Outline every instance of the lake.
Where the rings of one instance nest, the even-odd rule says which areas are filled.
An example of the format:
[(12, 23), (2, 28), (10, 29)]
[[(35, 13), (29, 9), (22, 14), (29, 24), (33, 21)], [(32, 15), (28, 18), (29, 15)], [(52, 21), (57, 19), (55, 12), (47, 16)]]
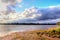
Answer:
[(56, 25), (0, 25), (0, 35), (3, 35), (4, 33), (4, 35), (11, 32), (16, 32), (20, 31), (20, 32), (33, 30), (39, 30), (46, 29), (54, 27), (56, 27)]

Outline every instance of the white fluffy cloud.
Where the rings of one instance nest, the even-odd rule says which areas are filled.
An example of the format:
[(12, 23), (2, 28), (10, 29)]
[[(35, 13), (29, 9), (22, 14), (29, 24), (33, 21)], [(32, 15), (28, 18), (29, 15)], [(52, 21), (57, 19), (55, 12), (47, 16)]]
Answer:
[(1, 0), (0, 1), (0, 11), (6, 10), (6, 8), (7, 4), (1, 2)]
[[(8, 16), (11, 14), (8, 13), (12, 13), (10, 12), (15, 13), (15, 8), (14, 10), (15, 5), (21, 3), (23, 1), (21, 0), (0, 0), (0, 21), (3, 21), (3, 23), (7, 21), (8, 20)], [(16, 17), (16, 15), (12, 15), (15, 17)], [(20, 5), (17, 6), (22, 7)], [(9, 15), (4, 15), (7, 14)]]
[[(27, 22), (30, 23), (30, 22), (38, 22), (38, 23), (52, 23), (54, 21), (54, 22), (58, 22), (58, 20), (55, 20), (55, 19), (59, 19), (60, 18), (60, 10), (59, 10), (59, 7), (57, 7), (57, 10), (55, 9), (55, 7), (53, 9), (55, 10), (50, 10), (50, 8), (44, 9), (42, 10), (42, 9), (39, 9), (35, 7), (32, 7), (33, 8), (25, 9), (25, 11), (21, 13), (15, 13), (13, 14), (11, 13), (7, 15), (7, 17), (10, 17), (6, 19), (4, 19), (5, 21), (2, 22), (19, 22), (19, 23), (27, 23)], [(45, 21), (45, 20), (47, 20)], [(49, 10), (49, 11), (48, 11)], [(4, 16), (5, 17), (5, 16)], [(0, 20), (1, 20), (1, 19)], [(3, 20), (3, 19), (2, 19)], [(55, 21), (54, 20), (55, 20)]]
[[(6, 19), (1, 19), (4, 20), (7, 22), (15, 21), (19, 20), (21, 22), (23, 19), (23, 22), (27, 22), (27, 21), (31, 22), (37, 20), (36, 18), (43, 16), (42, 15), (41, 11), (40, 13), (36, 13), (38, 12), (38, 9), (36, 8), (28, 8), (30, 9), (26, 9), (24, 12), (20, 13), (16, 13), (12, 14), (12, 13), (9, 14), (5, 17)], [(10, 18), (8, 18), (8, 17), (9, 17)], [(7, 17), (7, 18), (6, 18), (6, 17)]]
[(41, 13), (37, 13), (38, 11), (38, 9), (34, 7), (32, 8), (26, 9), (23, 13), (24, 16), (30, 18), (34, 18), (39, 16), (43, 16), (42, 15)]
[[(14, 8), (10, 8), (16, 5), (17, 3), (21, 3), (23, 1), (21, 0), (0, 0), (0, 11), (6, 11), (10, 9), (11, 10)], [(20, 5), (20, 7), (21, 7), (21, 6)]]

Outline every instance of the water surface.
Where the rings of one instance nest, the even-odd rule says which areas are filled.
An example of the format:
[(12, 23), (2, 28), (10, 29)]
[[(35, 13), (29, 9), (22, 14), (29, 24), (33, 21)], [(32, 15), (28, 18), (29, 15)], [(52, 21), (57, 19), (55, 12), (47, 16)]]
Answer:
[(18, 31), (22, 32), (23, 31), (36, 30), (46, 29), (54, 27), (56, 27), (56, 25), (0, 25), (0, 35), (3, 34), (1, 35), (6, 34), (10, 32), (14, 32)]

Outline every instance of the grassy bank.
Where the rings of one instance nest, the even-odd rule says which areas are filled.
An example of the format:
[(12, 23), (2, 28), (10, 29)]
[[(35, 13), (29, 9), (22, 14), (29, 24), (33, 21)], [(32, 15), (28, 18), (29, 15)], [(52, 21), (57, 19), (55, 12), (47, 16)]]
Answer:
[(60, 38), (60, 28), (51, 28), (47, 30), (44, 31), (46, 32), (44, 32), (47, 36), (51, 37), (55, 38), (53, 37)]

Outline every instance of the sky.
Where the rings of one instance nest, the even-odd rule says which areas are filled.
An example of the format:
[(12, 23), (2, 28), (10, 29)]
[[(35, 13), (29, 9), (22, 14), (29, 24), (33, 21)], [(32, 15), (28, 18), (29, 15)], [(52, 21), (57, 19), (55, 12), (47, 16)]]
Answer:
[[(1, 6), (0, 9), (4, 9), (5, 8), (6, 9), (5, 6), (7, 6), (8, 3), (8, 6), (11, 6), (11, 5), (9, 5), (9, 4), (12, 4), (15, 3), (15, 5), (14, 4), (15, 8), (14, 9), (16, 12), (23, 12), (25, 9), (31, 8), (31, 7), (37, 7), (37, 8), (45, 8), (45, 7), (49, 7), (49, 6), (57, 6), (57, 5), (60, 5), (60, 0), (14, 0), (14, 2), (12, 2), (11, 0), (10, 1), (9, 0), (7, 1), (7, 0), (3, 0), (3, 5), (2, 2), (0, 2), (0, 5)], [(13, 9), (13, 7), (10, 7), (10, 9)], [(15, 1), (17, 2), (15, 3)], [(5, 1), (5, 2), (4, 2)], [(11, 3), (10, 3), (11, 2)], [(4, 7), (4, 8), (3, 7)]]
[(60, 0), (24, 0), (18, 5), (21, 5), (21, 8), (17, 7), (16, 8), (17, 10), (15, 11), (22, 11), (26, 9), (26, 8), (35, 7), (40, 8), (44, 8), (50, 6), (55, 6), (60, 5)]
[[(0, 0), (0, 23), (55, 23), (60, 22), (60, 0)], [(45, 7), (46, 9), (44, 9)], [(37, 8), (37, 9), (36, 10), (36, 8)], [(48, 8), (49, 9), (47, 9), (47, 8)], [(42, 9), (44, 10), (41, 10)]]
[[(37, 22), (45, 23), (49, 23), (47, 22), (51, 23), (54, 22), (52, 23), (56, 22), (54, 23), (59, 22), (60, 22), (60, 0), (0, 0), (0, 15), (1, 13), (0, 18), (0, 22), (3, 21), (3, 23), (6, 22), (18, 22), (22, 23), (20, 22), (25, 23), (30, 22), (28, 23), (32, 22), (39, 23)], [(45, 8), (46, 8), (46, 9), (45, 10)], [(48, 9), (47, 10), (47, 8), (48, 8)], [(42, 9), (43, 9), (43, 10), (42, 11)], [(57, 13), (57, 14), (56, 15), (56, 13)], [(46, 17), (46, 15), (47, 15), (47, 16)]]

